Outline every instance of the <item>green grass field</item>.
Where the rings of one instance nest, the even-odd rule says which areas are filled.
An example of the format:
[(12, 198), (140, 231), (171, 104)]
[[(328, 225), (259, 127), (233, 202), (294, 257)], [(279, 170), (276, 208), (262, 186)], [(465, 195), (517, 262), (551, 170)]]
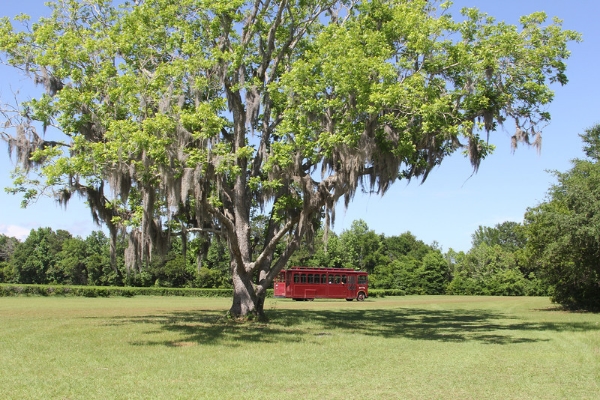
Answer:
[(600, 314), (570, 313), (557, 310), (546, 298), (500, 297), (412, 296), (368, 300), (362, 303), (339, 301), (296, 302), (268, 298), (266, 308), (272, 322), (240, 324), (223, 319), (231, 300), (216, 298), (181, 298), (138, 296), (132, 298), (22, 297), (0, 298), (0, 392), (5, 399), (171, 399), (175, 398), (212, 399), (595, 399), (600, 397)]

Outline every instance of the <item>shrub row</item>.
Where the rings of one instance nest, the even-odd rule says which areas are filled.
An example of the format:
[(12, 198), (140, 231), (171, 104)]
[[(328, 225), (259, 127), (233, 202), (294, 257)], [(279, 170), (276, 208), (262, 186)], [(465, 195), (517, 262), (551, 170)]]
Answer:
[[(108, 297), (128, 297), (144, 295), (149, 296), (176, 296), (199, 297), (232, 297), (232, 289), (196, 288), (176, 288), (154, 287), (121, 287), (46, 285), (8, 284), (0, 284), (0, 297), (15, 296), (53, 296)], [(369, 297), (374, 298), (379, 298), (387, 296), (404, 296), (406, 291), (399, 289), (371, 289), (369, 292)], [(273, 297), (273, 289), (267, 290), (267, 297)]]
[(372, 298), (378, 298), (389, 296), (405, 296), (406, 294), (404, 290), (400, 289), (369, 289), (369, 297)]
[[(0, 284), (0, 297), (13, 296), (71, 296), (94, 297), (113, 297), (117, 296), (130, 297), (138, 295), (157, 296), (176, 296), (199, 297), (232, 297), (232, 289), (182, 288), (142, 287), (109, 287), (87, 286), (73, 286), (51, 285)], [(267, 297), (272, 297), (273, 291), (268, 289)]]

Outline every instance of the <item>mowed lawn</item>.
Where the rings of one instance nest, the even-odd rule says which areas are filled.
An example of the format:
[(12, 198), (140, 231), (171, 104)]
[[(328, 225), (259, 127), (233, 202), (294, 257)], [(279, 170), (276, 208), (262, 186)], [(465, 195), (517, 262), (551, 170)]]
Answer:
[(256, 323), (240, 324), (223, 319), (230, 299), (155, 297), (140, 296), (132, 298), (16, 297), (0, 298), (0, 393), (2, 398), (55, 399), (393, 399), (600, 399), (600, 314), (561, 312), (545, 298), (503, 297), (420, 296), (392, 297), (357, 302), (335, 301), (294, 302), (268, 298), (266, 306), (271, 321), (267, 324)]

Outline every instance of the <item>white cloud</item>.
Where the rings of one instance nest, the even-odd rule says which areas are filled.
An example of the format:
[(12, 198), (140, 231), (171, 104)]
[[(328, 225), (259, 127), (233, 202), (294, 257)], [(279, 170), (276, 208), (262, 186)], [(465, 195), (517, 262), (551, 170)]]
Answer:
[(24, 240), (29, 234), (30, 233), (30, 229), (14, 225), (0, 225), (0, 233), (8, 236), (15, 237), (20, 240)]

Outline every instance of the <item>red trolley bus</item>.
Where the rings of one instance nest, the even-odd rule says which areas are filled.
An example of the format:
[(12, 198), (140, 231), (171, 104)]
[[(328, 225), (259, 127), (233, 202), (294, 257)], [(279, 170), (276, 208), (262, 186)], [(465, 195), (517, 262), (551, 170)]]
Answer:
[(362, 302), (368, 295), (368, 273), (344, 268), (325, 268), (294, 267), (280, 272), (274, 283), (274, 296), (278, 297), (291, 298), (295, 300), (312, 300), (316, 298), (327, 298), (340, 299), (344, 298), (348, 301), (355, 299)]

